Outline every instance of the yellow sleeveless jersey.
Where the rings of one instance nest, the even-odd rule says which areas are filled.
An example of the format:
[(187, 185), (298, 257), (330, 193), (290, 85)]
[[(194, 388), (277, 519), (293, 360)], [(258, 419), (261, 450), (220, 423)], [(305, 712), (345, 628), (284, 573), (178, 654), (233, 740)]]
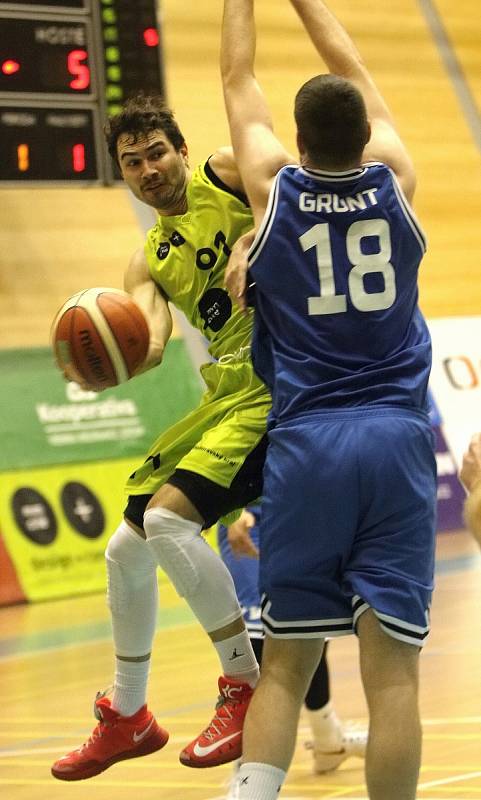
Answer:
[(159, 216), (157, 223), (147, 234), (145, 251), (151, 276), (172, 303), (184, 313), (189, 322), (203, 334), (209, 342), (209, 352), (216, 359), (228, 354), (237, 352), (240, 348), (250, 344), (252, 327), (252, 314), (245, 318), (231, 300), (223, 284), (225, 269), (232, 246), (241, 235), (253, 227), (252, 215), (246, 199), (232, 193), (215, 174), (206, 160), (196, 168), (187, 187), (187, 213), (175, 216)]

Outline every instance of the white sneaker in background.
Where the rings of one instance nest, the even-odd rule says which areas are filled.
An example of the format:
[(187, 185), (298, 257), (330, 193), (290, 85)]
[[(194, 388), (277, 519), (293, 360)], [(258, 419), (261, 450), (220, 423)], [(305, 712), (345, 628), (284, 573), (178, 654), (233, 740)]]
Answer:
[(366, 730), (358, 729), (355, 727), (346, 726), (343, 732), (340, 745), (336, 750), (328, 749), (322, 741), (312, 741), (306, 742), (306, 748), (312, 751), (314, 772), (320, 774), (335, 770), (346, 760), (351, 757), (365, 758), (368, 734)]
[(330, 700), (323, 708), (315, 711), (306, 709), (309, 726), (311, 730), (311, 741), (306, 742), (306, 748), (312, 751), (314, 764), (314, 771), (319, 774), (337, 769), (346, 759), (353, 756), (361, 758), (365, 758), (368, 732), (351, 724), (343, 725), (337, 715)]

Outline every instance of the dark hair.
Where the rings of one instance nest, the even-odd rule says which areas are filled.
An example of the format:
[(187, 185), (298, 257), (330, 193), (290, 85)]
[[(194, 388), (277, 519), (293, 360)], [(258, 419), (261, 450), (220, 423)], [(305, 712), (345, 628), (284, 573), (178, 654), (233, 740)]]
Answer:
[(316, 165), (338, 169), (360, 160), (364, 148), (368, 140), (368, 124), (366, 108), (362, 95), (352, 83), (335, 75), (327, 74), (313, 77), (300, 88), (295, 99), (294, 114), (297, 127), (309, 159)]
[(104, 128), (104, 132), (109, 153), (118, 164), (117, 149), (117, 143), (119, 136), (125, 133), (131, 135), (135, 141), (139, 138), (155, 130), (162, 130), (166, 135), (176, 150), (179, 151), (185, 140), (174, 117), (172, 110), (167, 106), (160, 95), (147, 95), (140, 93), (125, 101), (120, 112), (109, 119)]

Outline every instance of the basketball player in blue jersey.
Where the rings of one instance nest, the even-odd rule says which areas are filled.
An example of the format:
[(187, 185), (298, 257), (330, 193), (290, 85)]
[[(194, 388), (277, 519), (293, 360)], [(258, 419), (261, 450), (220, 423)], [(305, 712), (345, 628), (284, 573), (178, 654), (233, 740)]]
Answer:
[[(269, 111), (254, 75), (255, 37), (252, 0), (224, 0), (221, 64), (225, 100), (234, 151), (254, 215), (257, 233), (248, 255), (250, 282), (255, 284), (255, 316), (252, 353), (255, 368), (272, 390), (273, 400), (264, 482), (260, 543), (260, 587), (263, 594), (262, 617), (266, 633), (261, 677), (245, 720), (242, 762), (237, 779), (238, 800), (273, 800), (278, 796), (293, 754), (300, 707), (326, 638), (354, 633), (359, 636), (361, 674), (370, 714), (365, 779), (371, 800), (414, 800), (420, 767), (421, 733), (418, 697), (419, 652), (428, 632), (434, 557), (436, 490), (434, 448), (426, 401), (431, 358), (430, 336), (418, 306), (417, 273), (426, 245), (410, 206), (415, 188), (414, 169), (385, 104), (347, 33), (321, 0), (291, 0), (330, 73), (312, 78), (300, 88), (295, 101), (299, 166), (274, 136)], [(234, 294), (243, 289), (239, 262), (232, 265)]]

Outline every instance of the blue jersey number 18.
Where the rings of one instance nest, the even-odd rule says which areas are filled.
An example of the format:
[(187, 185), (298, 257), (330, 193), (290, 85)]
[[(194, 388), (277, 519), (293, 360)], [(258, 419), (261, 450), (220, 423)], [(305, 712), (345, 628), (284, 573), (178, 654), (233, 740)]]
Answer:
[[(383, 219), (371, 219), (353, 223), (349, 228), (346, 235), (346, 245), (348, 258), (352, 266), (348, 278), (349, 295), (353, 306), (360, 311), (366, 312), (387, 309), (394, 303), (396, 296), (395, 270), (390, 262), (392, 250), (389, 223)], [(299, 238), (304, 253), (315, 246), (320, 285), (320, 295), (308, 297), (308, 315), (316, 315), (340, 313), (348, 311), (346, 295), (336, 294), (335, 280), (329, 227), (329, 223), (315, 224)], [(384, 289), (379, 292), (365, 292), (363, 277), (370, 273), (381, 273), (384, 281)], [(378, 237), (379, 249), (378, 253), (363, 254), (360, 243), (364, 237)]]

